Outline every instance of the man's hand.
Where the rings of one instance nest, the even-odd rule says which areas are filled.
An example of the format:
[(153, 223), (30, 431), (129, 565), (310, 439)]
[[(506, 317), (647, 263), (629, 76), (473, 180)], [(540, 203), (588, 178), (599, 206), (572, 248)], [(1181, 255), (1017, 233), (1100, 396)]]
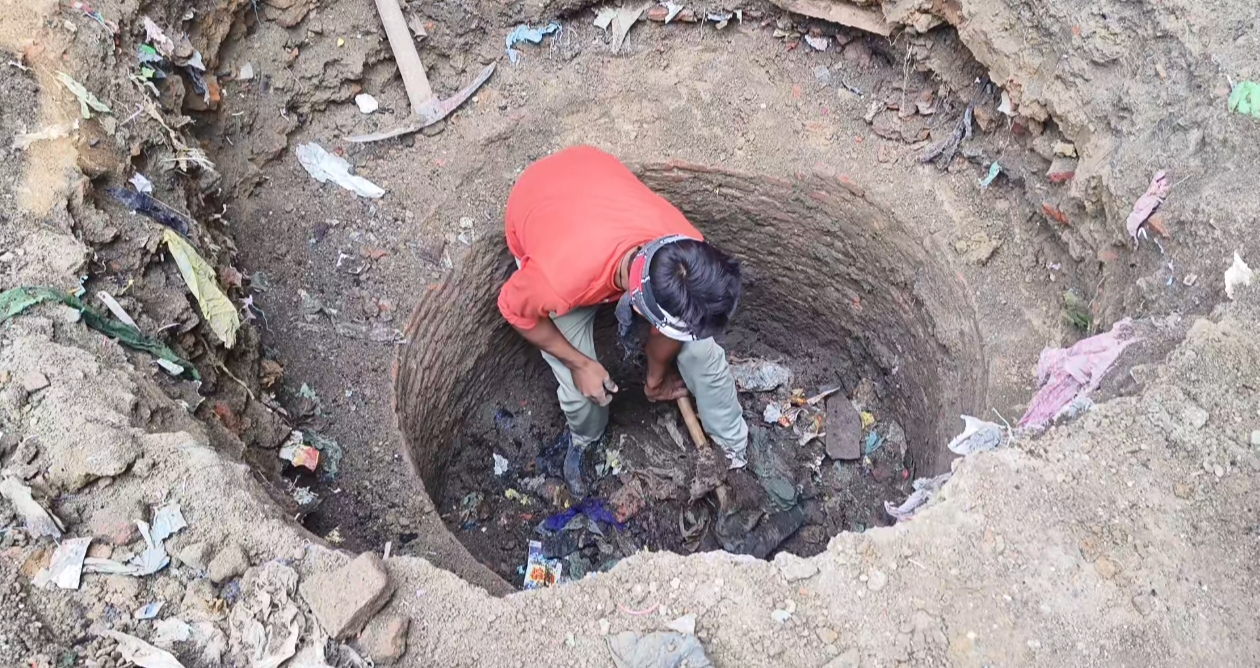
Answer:
[(584, 396), (602, 406), (608, 405), (612, 399), (612, 394), (619, 390), (604, 367), (598, 362), (587, 358), (586, 362), (577, 365), (571, 370), (575, 386)]
[(658, 382), (654, 383), (649, 379), (645, 386), (644, 391), (648, 400), (652, 402), (669, 402), (687, 396), (689, 392), (682, 378), (675, 372), (671, 370)]

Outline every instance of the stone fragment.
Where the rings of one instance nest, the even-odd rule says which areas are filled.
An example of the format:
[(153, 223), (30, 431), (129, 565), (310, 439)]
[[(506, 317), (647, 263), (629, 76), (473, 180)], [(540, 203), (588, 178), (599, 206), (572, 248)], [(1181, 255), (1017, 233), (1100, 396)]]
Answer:
[(207, 566), (209, 577), (212, 582), (220, 584), (243, 574), (249, 567), (249, 559), (243, 548), (237, 542), (230, 542), (216, 554)]
[(207, 557), (208, 547), (205, 543), (197, 542), (188, 545), (180, 549), (174, 556), (180, 563), (198, 570), (206, 570), (207, 566)]
[(37, 371), (30, 371), (22, 375), (21, 383), (27, 393), (33, 393), (46, 388), (50, 385), (48, 378), (43, 374)]
[(1077, 161), (1074, 159), (1060, 156), (1056, 156), (1053, 160), (1047, 172), (1046, 176), (1052, 183), (1061, 184), (1070, 181), (1074, 178), (1077, 167)]
[(359, 647), (369, 655), (376, 665), (388, 665), (400, 659), (405, 652), (410, 618), (402, 615), (382, 615), (371, 620), (360, 635), (358, 641)]
[(813, 561), (785, 552), (780, 552), (774, 559), (775, 564), (788, 582), (793, 582), (810, 578), (817, 574), (819, 570), (817, 565)]
[(859, 668), (861, 664), (859, 651), (855, 648), (851, 648), (825, 664), (824, 668)]
[(323, 629), (333, 638), (342, 639), (357, 633), (386, 603), (393, 590), (386, 567), (379, 555), (369, 552), (364, 553), (341, 568), (333, 571), (318, 573), (304, 580), (299, 587), (300, 594), (310, 607)]
[(887, 576), (880, 569), (872, 569), (868, 574), (867, 586), (870, 591), (877, 592), (883, 589), (887, 584), (888, 580)]
[(1106, 579), (1113, 579), (1119, 572), (1119, 567), (1116, 563), (1105, 557), (1099, 557), (1094, 564), (1096, 572), (1102, 577)]
[(825, 434), (826, 452), (829, 457), (838, 460), (855, 460), (861, 457), (861, 444), (862, 434), (861, 419), (857, 410), (849, 400), (839, 394), (826, 398), (825, 405), (826, 411)]
[(93, 512), (88, 522), (88, 527), (92, 536), (106, 544), (114, 546), (126, 545), (134, 540), (138, 535), (136, 520), (144, 517), (145, 507), (135, 498), (125, 498), (115, 495), (101, 508)]

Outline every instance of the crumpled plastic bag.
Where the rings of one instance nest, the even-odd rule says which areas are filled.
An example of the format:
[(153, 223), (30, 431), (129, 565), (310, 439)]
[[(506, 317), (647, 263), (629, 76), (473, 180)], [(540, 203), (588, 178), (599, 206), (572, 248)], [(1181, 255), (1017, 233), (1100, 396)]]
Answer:
[(383, 197), (386, 191), (367, 179), (351, 174), (351, 164), (344, 159), (328, 152), (322, 147), (314, 143), (300, 144), (296, 149), (296, 155), (300, 163), (313, 178), (322, 183), (331, 181), (361, 197), (376, 199)]
[(1081, 340), (1069, 348), (1043, 349), (1038, 364), (1038, 381), (1041, 386), (1018, 423), (1018, 427), (1039, 429), (1044, 427), (1071, 401), (1096, 389), (1109, 369), (1128, 346), (1141, 340), (1134, 337), (1132, 322), (1127, 318), (1116, 323), (1111, 331)]
[(997, 424), (981, 420), (972, 416), (962, 415), (961, 418), (965, 424), (964, 430), (948, 444), (948, 449), (952, 452), (965, 456), (970, 454), (994, 449), (1000, 445), (1002, 438), (1002, 428)]
[(561, 23), (553, 21), (543, 27), (535, 28), (525, 24), (518, 24), (506, 37), (506, 52), (512, 65), (518, 64), (521, 54), (512, 47), (520, 42), (529, 42), (535, 44), (540, 44), (544, 36), (558, 32), (561, 28)]
[(898, 521), (904, 521), (910, 519), (920, 508), (928, 503), (940, 490), (943, 486), (952, 476), (952, 472), (947, 472), (932, 478), (917, 478), (913, 483), (914, 490), (901, 505), (894, 505), (889, 501), (884, 501), (885, 511)]
[(1253, 276), (1253, 272), (1243, 260), (1239, 254), (1235, 251), (1233, 263), (1230, 268), (1225, 272), (1224, 279), (1227, 297), (1231, 300), (1235, 300), (1235, 291), (1238, 286), (1250, 286)]
[(732, 363), (729, 367), (735, 379), (737, 388), (744, 392), (766, 392), (791, 383), (793, 376), (792, 370), (781, 364), (765, 360), (755, 359), (749, 359)]

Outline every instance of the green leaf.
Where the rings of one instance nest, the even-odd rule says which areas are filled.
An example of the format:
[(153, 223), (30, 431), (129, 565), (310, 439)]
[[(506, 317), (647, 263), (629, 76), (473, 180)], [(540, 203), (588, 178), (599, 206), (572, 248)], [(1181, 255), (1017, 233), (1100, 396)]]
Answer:
[(165, 229), (163, 236), (163, 240), (177, 263), (181, 274), (190, 291), (197, 300), (202, 314), (214, 332), (228, 349), (235, 345), (237, 331), (240, 327), (240, 317), (235, 306), (218, 286), (214, 271), (192, 246), (173, 230)]

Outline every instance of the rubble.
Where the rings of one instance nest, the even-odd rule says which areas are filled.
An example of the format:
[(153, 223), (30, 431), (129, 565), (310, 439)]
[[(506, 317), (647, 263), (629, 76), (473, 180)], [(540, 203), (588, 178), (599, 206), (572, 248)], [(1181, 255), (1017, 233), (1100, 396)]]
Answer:
[(206, 567), (210, 580), (216, 584), (220, 584), (245, 573), (249, 566), (249, 557), (240, 544), (234, 541), (229, 541), (224, 547), (217, 552)]
[(299, 587), (302, 598), (307, 602), (320, 625), (331, 637), (338, 639), (349, 637), (359, 632), (370, 619), (385, 605), (394, 589), (384, 563), (378, 554), (366, 552), (335, 571), (317, 573), (304, 580)]
[(410, 618), (402, 615), (379, 615), (369, 622), (357, 639), (359, 647), (378, 665), (390, 665), (402, 657), (406, 649)]

